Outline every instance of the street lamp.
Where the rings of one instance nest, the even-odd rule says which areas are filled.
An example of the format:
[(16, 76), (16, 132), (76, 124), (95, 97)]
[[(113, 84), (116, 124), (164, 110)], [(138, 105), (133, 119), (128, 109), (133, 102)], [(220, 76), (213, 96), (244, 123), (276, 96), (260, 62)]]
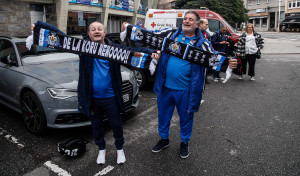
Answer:
[(278, 24), (278, 32), (281, 30), (279, 29), (280, 27), (279, 23), (280, 25), (280, 8), (282, 0), (278, 0), (279, 6), (279, 11)]

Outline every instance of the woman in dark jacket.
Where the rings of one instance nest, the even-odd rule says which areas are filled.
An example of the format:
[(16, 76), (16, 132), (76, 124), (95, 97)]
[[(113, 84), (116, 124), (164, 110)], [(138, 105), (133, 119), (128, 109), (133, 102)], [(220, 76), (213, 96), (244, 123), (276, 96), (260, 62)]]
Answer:
[[(246, 32), (242, 34), (239, 38), (237, 45), (237, 56), (241, 58), (242, 62), (243, 73), (241, 74), (246, 74), (247, 62), (249, 63), (249, 67), (248, 74), (251, 78), (249, 79), (254, 82), (255, 70), (255, 63), (257, 58), (260, 58), (260, 50), (263, 48), (264, 40), (261, 35), (254, 31), (254, 26), (250, 23), (249, 23), (246, 28)], [(242, 75), (238, 78), (242, 80)]]

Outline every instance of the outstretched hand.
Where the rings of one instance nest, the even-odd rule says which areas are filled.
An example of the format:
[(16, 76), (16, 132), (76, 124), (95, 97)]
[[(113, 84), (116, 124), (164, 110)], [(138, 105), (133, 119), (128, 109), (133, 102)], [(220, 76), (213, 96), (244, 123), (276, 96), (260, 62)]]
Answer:
[(33, 31), (35, 27), (35, 24), (31, 24), (31, 31)]
[(122, 33), (125, 29), (125, 25), (130, 23), (124, 22), (122, 24), (121, 31)]
[(229, 62), (229, 67), (233, 69), (237, 67), (237, 59), (230, 59)]
[(158, 53), (152, 53), (151, 58), (153, 59), (157, 59), (158, 60), (160, 56), (160, 54)]

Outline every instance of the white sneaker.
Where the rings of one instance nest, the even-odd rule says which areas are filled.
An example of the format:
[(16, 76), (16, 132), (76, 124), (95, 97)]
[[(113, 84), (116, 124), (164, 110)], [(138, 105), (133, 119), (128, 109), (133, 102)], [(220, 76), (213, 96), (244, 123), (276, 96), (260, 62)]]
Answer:
[(126, 160), (124, 151), (122, 148), (121, 150), (117, 150), (117, 164), (121, 164), (125, 163)]
[(218, 79), (216, 78), (213, 79), (214, 82), (218, 82)]
[(243, 76), (239, 76), (238, 80), (239, 79), (242, 80), (243, 78)]
[(216, 79), (223, 81), (225, 79), (222, 77)]
[(223, 79), (225, 80), (221, 83), (226, 83), (227, 81), (227, 79)]
[(96, 160), (97, 164), (105, 164), (105, 162), (106, 150), (105, 149), (103, 150), (99, 150), (99, 155), (98, 153), (97, 162)]
[(250, 77), (252, 78), (249, 80), (254, 81), (255, 80), (254, 77)]

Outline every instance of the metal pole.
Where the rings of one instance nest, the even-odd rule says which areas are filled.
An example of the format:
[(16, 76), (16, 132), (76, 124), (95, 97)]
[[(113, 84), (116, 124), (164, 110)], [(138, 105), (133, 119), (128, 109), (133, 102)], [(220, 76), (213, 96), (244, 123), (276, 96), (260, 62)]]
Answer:
[(280, 31), (279, 27), (280, 29), (280, 12), (281, 0), (278, 0), (279, 4), (279, 8), (278, 15), (279, 13), (278, 18), (278, 33)]

